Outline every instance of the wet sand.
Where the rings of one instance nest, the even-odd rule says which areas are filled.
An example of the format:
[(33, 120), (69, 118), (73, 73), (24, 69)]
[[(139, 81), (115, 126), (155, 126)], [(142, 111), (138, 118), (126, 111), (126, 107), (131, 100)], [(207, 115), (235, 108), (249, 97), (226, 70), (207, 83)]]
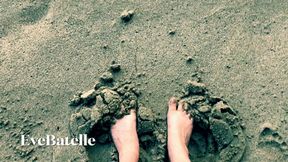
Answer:
[[(12, 1), (5, 0), (0, 2), (0, 123), (0, 155), (0, 161), (80, 161), (85, 157), (87, 152), (81, 147), (69, 146), (42, 147), (38, 146), (20, 147), (20, 135), (25, 134), (37, 137), (41, 137), (50, 134), (61, 137), (69, 136), (69, 120), (74, 111), (67, 105), (75, 93), (89, 90), (114, 61), (121, 64), (121, 71), (114, 75), (118, 80), (132, 80), (141, 93), (138, 99), (145, 107), (151, 109), (157, 118), (165, 118), (168, 98), (172, 96), (180, 96), (187, 80), (196, 80), (204, 83), (211, 95), (219, 96), (233, 108), (242, 121), (246, 140), (246, 149), (242, 161), (287, 161), (288, 113), (287, 93), (288, 77), (288, 46), (288, 4), (283, 0), (259, 1), (238, 0), (234, 1), (223, 0), (217, 1), (144, 1), (73, 1), (65, 2), (45, 0), (41, 1)], [(89, 155), (96, 155), (96, 161), (104, 161), (111, 157), (105, 150), (113, 149), (105, 145), (92, 150)], [(126, 9), (129, 16), (129, 10), (133, 10), (133, 16), (127, 20), (120, 17)]]

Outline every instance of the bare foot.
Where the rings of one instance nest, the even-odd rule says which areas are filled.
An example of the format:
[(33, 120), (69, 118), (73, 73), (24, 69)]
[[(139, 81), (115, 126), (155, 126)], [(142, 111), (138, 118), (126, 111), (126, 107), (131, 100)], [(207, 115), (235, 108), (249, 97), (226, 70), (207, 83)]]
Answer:
[(180, 101), (178, 104), (178, 109), (177, 107), (177, 103), (176, 98), (172, 97), (169, 102), (169, 107), (167, 116), (168, 130), (168, 151), (171, 162), (189, 162), (189, 155), (188, 151), (187, 146), (189, 142), (193, 127), (193, 119), (190, 119), (190, 118), (186, 113), (183, 108), (184, 106), (184, 102)]
[(136, 114), (135, 110), (131, 110), (130, 116), (129, 114), (125, 116), (121, 119), (117, 120), (115, 124), (112, 126), (111, 131), (112, 136), (118, 152), (119, 154), (119, 161), (122, 162), (137, 162), (139, 157), (139, 144), (137, 132), (136, 127)]

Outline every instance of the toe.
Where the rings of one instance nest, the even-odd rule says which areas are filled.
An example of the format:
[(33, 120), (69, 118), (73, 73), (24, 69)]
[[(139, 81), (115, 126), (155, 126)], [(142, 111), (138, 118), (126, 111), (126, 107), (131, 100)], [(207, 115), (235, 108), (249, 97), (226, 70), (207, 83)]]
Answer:
[(193, 116), (192, 118), (191, 113), (190, 115), (188, 112), (187, 116), (193, 123)]
[(168, 104), (169, 108), (168, 110), (171, 111), (176, 111), (177, 101), (175, 97), (173, 97), (171, 98), (170, 99)]
[(135, 109), (131, 109), (130, 112), (130, 114), (136, 114), (136, 110)]
[(129, 116), (130, 115), (134, 117), (136, 117), (136, 110), (135, 109), (131, 109), (130, 112)]
[(185, 102), (182, 100), (181, 100), (178, 105), (178, 109), (176, 110), (183, 111), (184, 111), (184, 106)]

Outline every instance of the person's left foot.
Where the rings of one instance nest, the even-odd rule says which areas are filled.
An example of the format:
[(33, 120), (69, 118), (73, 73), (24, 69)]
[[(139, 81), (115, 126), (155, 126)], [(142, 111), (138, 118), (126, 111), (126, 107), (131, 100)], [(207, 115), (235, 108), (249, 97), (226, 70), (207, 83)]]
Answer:
[(138, 161), (139, 155), (139, 143), (136, 126), (136, 114), (135, 110), (131, 110), (131, 113), (116, 121), (116, 123), (112, 126), (111, 131), (112, 137), (115, 144), (118, 152), (119, 154), (119, 161), (130, 161), (128, 162)]

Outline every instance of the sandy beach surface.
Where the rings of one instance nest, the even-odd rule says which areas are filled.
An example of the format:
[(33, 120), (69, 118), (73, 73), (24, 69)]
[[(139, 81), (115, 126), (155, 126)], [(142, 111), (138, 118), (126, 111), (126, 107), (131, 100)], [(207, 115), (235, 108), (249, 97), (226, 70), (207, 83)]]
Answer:
[[(168, 99), (173, 96), (179, 96), (187, 80), (196, 80), (204, 83), (211, 95), (219, 96), (235, 110), (242, 123), (241, 127), (245, 135), (246, 149), (241, 161), (246, 162), (284, 162), (288, 160), (288, 2), (284, 0), (154, 0), (143, 1), (139, 0), (71, 0), (67, 1), (53, 0), (1, 0), (0, 5), (0, 143), (0, 161), (6, 162), (13, 161), (82, 161), (87, 158), (87, 152), (91, 161), (111, 161), (111, 144), (100, 145), (87, 151), (81, 146), (20, 146), (20, 137), (24, 134), (33, 137), (42, 137), (48, 134), (66, 138), (69, 134), (69, 119), (74, 110), (69, 107), (68, 103), (72, 96), (78, 92), (89, 90), (114, 61), (121, 65), (121, 71), (115, 76), (119, 80), (131, 80), (142, 94), (137, 99), (146, 107), (151, 108), (157, 117), (165, 119)], [(120, 20), (124, 10), (133, 11), (133, 17), (127, 21)], [(151, 161), (148, 153), (146, 161)]]

